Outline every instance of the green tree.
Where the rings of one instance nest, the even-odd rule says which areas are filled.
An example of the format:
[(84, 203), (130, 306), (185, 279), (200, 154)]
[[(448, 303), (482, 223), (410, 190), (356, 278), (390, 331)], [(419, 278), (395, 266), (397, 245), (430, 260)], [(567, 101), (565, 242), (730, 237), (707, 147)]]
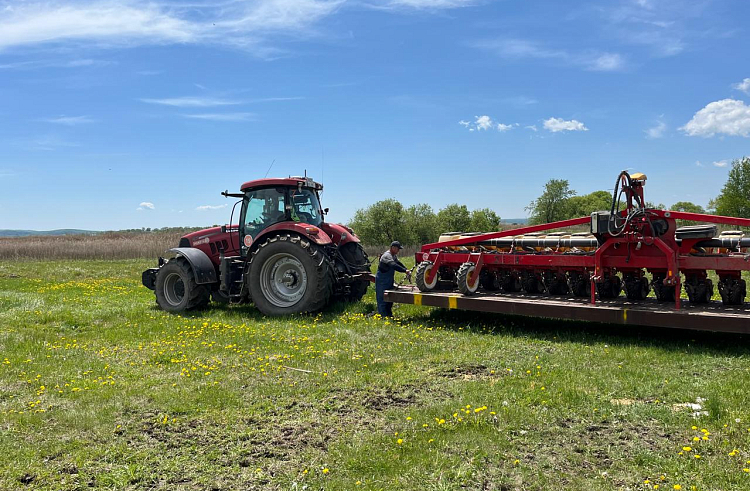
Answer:
[(565, 219), (567, 212), (567, 203), (568, 199), (577, 193), (569, 188), (569, 184), (567, 180), (552, 179), (546, 183), (544, 191), (540, 197), (530, 203), (526, 210), (531, 213), (529, 224), (539, 224), (548, 223)]
[(750, 218), (750, 158), (744, 157), (741, 159), (735, 159), (732, 163), (732, 167), (729, 173), (728, 179), (719, 196), (709, 203), (709, 207), (715, 209), (716, 214), (726, 216), (731, 216), (745, 218)]
[(470, 230), (473, 232), (491, 232), (498, 231), (500, 226), (500, 217), (492, 210), (488, 208), (483, 208), (481, 209), (473, 210), (470, 215)]
[(388, 199), (377, 202), (366, 208), (357, 210), (348, 225), (350, 226), (365, 244), (375, 245), (388, 244), (394, 240), (402, 240), (407, 233), (406, 218), (403, 205), (395, 199)]
[(430, 206), (426, 204), (418, 204), (408, 207), (405, 211), (405, 224), (408, 234), (401, 241), (410, 245), (419, 245), (437, 241), (440, 232), (436, 228), (436, 215)]
[(688, 201), (681, 201), (676, 203), (671, 206), (670, 210), (675, 211), (687, 212), (692, 213), (699, 213), (703, 214), (707, 211), (701, 206)]
[(438, 212), (436, 217), (437, 229), (440, 233), (449, 232), (464, 232), (471, 231), (471, 215), (466, 205), (450, 204)]
[(567, 201), (567, 208), (565, 218), (575, 218), (588, 216), (595, 211), (610, 211), (612, 199), (612, 194), (606, 191), (595, 191), (586, 195), (576, 196), (571, 196)]

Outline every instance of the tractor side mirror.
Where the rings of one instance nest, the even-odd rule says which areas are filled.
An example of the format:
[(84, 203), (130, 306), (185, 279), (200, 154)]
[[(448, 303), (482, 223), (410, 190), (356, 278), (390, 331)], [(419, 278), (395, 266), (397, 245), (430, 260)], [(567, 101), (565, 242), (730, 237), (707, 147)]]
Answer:
[(226, 225), (222, 225), (221, 228), (221, 233), (226, 233), (227, 231), (227, 227)]
[(325, 208), (324, 210), (323, 208), (323, 214), (326, 215), (328, 214), (329, 210), (329, 208)]

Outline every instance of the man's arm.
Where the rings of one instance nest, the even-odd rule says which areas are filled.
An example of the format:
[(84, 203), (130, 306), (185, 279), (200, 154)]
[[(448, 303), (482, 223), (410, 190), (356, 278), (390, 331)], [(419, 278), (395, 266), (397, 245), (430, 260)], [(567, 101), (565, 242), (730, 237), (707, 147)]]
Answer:
[(380, 265), (381, 271), (385, 272), (391, 269), (404, 273), (408, 270), (401, 262), (396, 259), (389, 253), (386, 253), (381, 256)]

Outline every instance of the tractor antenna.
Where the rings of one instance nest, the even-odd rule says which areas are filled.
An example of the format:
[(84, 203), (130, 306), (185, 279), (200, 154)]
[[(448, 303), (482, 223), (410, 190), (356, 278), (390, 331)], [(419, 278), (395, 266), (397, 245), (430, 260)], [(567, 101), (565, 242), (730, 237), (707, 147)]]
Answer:
[(324, 170), (325, 164), (324, 153), (324, 149), (321, 149), (321, 185), (325, 184), (324, 183)]
[(275, 162), (275, 158), (270, 165), (264, 177), (265, 178), (267, 177), (269, 173)]

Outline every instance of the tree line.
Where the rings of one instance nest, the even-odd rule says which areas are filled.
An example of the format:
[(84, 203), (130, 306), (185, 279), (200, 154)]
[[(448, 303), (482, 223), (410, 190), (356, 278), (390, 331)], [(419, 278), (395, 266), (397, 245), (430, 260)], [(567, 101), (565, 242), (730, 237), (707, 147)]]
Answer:
[(499, 230), (501, 218), (493, 210), (485, 208), (470, 211), (466, 205), (450, 204), (436, 212), (428, 204), (419, 204), (406, 207), (396, 199), (385, 199), (365, 208), (357, 210), (348, 225), (355, 231), (365, 245), (383, 245), (398, 239), (403, 245), (415, 246), (437, 241), (441, 233), (453, 231), (460, 232), (489, 232)]

